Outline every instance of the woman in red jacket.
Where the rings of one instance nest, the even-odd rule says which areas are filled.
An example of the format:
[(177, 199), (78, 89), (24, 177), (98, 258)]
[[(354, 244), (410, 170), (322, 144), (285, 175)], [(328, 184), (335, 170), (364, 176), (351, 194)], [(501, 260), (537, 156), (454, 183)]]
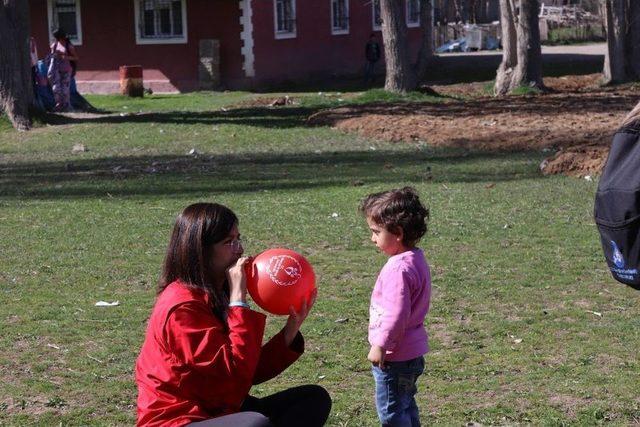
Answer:
[(246, 280), (244, 267), (248, 260), (243, 254), (237, 218), (231, 210), (219, 204), (199, 203), (187, 207), (177, 218), (167, 251), (157, 299), (149, 321), (145, 340), (136, 363), (136, 379), (139, 392), (137, 406), (138, 426), (205, 426), (209, 427), (323, 426), (331, 408), (331, 399), (323, 388), (313, 385), (299, 386), (260, 399), (248, 395), (251, 386), (275, 377), (300, 357), (304, 350), (304, 340), (299, 330), (315, 300), (315, 296), (297, 312), (292, 309), (283, 329), (262, 346), (266, 315), (251, 310), (246, 301)]

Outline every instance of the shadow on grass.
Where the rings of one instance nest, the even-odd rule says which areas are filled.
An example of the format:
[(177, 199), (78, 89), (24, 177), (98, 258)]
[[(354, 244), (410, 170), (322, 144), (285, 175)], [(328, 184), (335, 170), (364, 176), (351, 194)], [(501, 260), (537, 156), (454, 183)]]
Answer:
[[(86, 116), (73, 116), (50, 114), (46, 116), (46, 123), (53, 125), (63, 125), (89, 123), (96, 124), (153, 123), (220, 125), (227, 124), (267, 128), (292, 128), (313, 125), (331, 125), (340, 120), (369, 114), (402, 115), (424, 114), (454, 118), (482, 116), (504, 113), (520, 113), (544, 115), (555, 117), (560, 113), (590, 112), (595, 113), (621, 114), (626, 112), (636, 104), (637, 98), (630, 93), (617, 93), (609, 91), (602, 91), (586, 94), (575, 94), (569, 93), (527, 96), (514, 96), (503, 98), (484, 98), (477, 100), (442, 102), (415, 101), (410, 99), (399, 101), (393, 98), (387, 100), (374, 100), (370, 103), (348, 103), (330, 106), (326, 105), (286, 107), (245, 107), (216, 111), (176, 111)], [(306, 119), (320, 111), (320, 116), (314, 116), (310, 122)]]
[(424, 182), (446, 183), (457, 182), (492, 182), (539, 178), (538, 163), (540, 152), (516, 153), (472, 153), (450, 149), (406, 152), (388, 151), (365, 151), (326, 153), (280, 154), (257, 154), (192, 157), (188, 156), (118, 157), (67, 162), (40, 162), (6, 165), (0, 168), (0, 198), (39, 199), (151, 195), (179, 195), (199, 193), (249, 192), (265, 190), (285, 190), (340, 186), (355, 186), (391, 182), (419, 183)]
[(304, 126), (308, 116), (320, 108), (304, 107), (290, 107), (276, 108), (261, 107), (257, 108), (240, 108), (223, 111), (207, 111), (201, 112), (183, 111), (156, 112), (124, 114), (114, 114), (99, 116), (72, 116), (51, 114), (47, 116), (47, 124), (62, 125), (87, 123), (98, 124), (149, 123), (166, 123), (190, 125), (195, 124), (215, 125), (224, 124), (233, 124), (269, 128), (290, 128)]

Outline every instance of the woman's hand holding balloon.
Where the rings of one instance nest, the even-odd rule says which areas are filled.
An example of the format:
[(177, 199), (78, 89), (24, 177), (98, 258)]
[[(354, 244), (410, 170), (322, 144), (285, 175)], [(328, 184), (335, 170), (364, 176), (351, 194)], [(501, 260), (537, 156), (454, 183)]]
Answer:
[(314, 288), (310, 295), (310, 300), (304, 299), (300, 311), (296, 312), (293, 306), (290, 306), (289, 311), (289, 316), (284, 328), (284, 338), (286, 346), (290, 346), (297, 334), (302, 324), (308, 315), (316, 300), (317, 294), (317, 288)]

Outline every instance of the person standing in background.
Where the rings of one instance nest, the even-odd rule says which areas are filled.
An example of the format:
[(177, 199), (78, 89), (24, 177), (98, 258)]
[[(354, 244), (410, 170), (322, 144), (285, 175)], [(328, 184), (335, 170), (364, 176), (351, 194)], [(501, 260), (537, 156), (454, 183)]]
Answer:
[(52, 88), (55, 100), (55, 111), (67, 111), (71, 110), (70, 95), (70, 87), (72, 75), (74, 74), (74, 66), (78, 59), (75, 49), (69, 40), (64, 30), (59, 28), (52, 33), (56, 41), (51, 44), (51, 58), (47, 75)]
[(365, 55), (366, 59), (365, 70), (365, 77), (364, 75), (365, 84), (372, 83), (374, 80), (375, 65), (380, 58), (381, 54), (380, 46), (377, 41), (375, 33), (371, 33), (368, 41), (365, 47)]

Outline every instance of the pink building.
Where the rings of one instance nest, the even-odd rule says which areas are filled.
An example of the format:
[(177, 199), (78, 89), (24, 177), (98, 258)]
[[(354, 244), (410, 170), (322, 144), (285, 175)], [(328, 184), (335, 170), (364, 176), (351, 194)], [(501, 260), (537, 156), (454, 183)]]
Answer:
[[(31, 27), (41, 58), (47, 52), (53, 28), (62, 27), (70, 36), (80, 57), (76, 79), (81, 92), (110, 93), (119, 91), (119, 65), (142, 65), (144, 69), (144, 85), (160, 92), (185, 91), (211, 88), (220, 85), (226, 88), (254, 88), (287, 81), (297, 82), (329, 79), (335, 76), (359, 75), (364, 67), (364, 47), (371, 33), (375, 31), (381, 44), (379, 0), (55, 0), (29, 0), (31, 11)], [(413, 54), (417, 51), (420, 36), (419, 21), (419, 0), (401, 0), (405, 6), (409, 36)]]

